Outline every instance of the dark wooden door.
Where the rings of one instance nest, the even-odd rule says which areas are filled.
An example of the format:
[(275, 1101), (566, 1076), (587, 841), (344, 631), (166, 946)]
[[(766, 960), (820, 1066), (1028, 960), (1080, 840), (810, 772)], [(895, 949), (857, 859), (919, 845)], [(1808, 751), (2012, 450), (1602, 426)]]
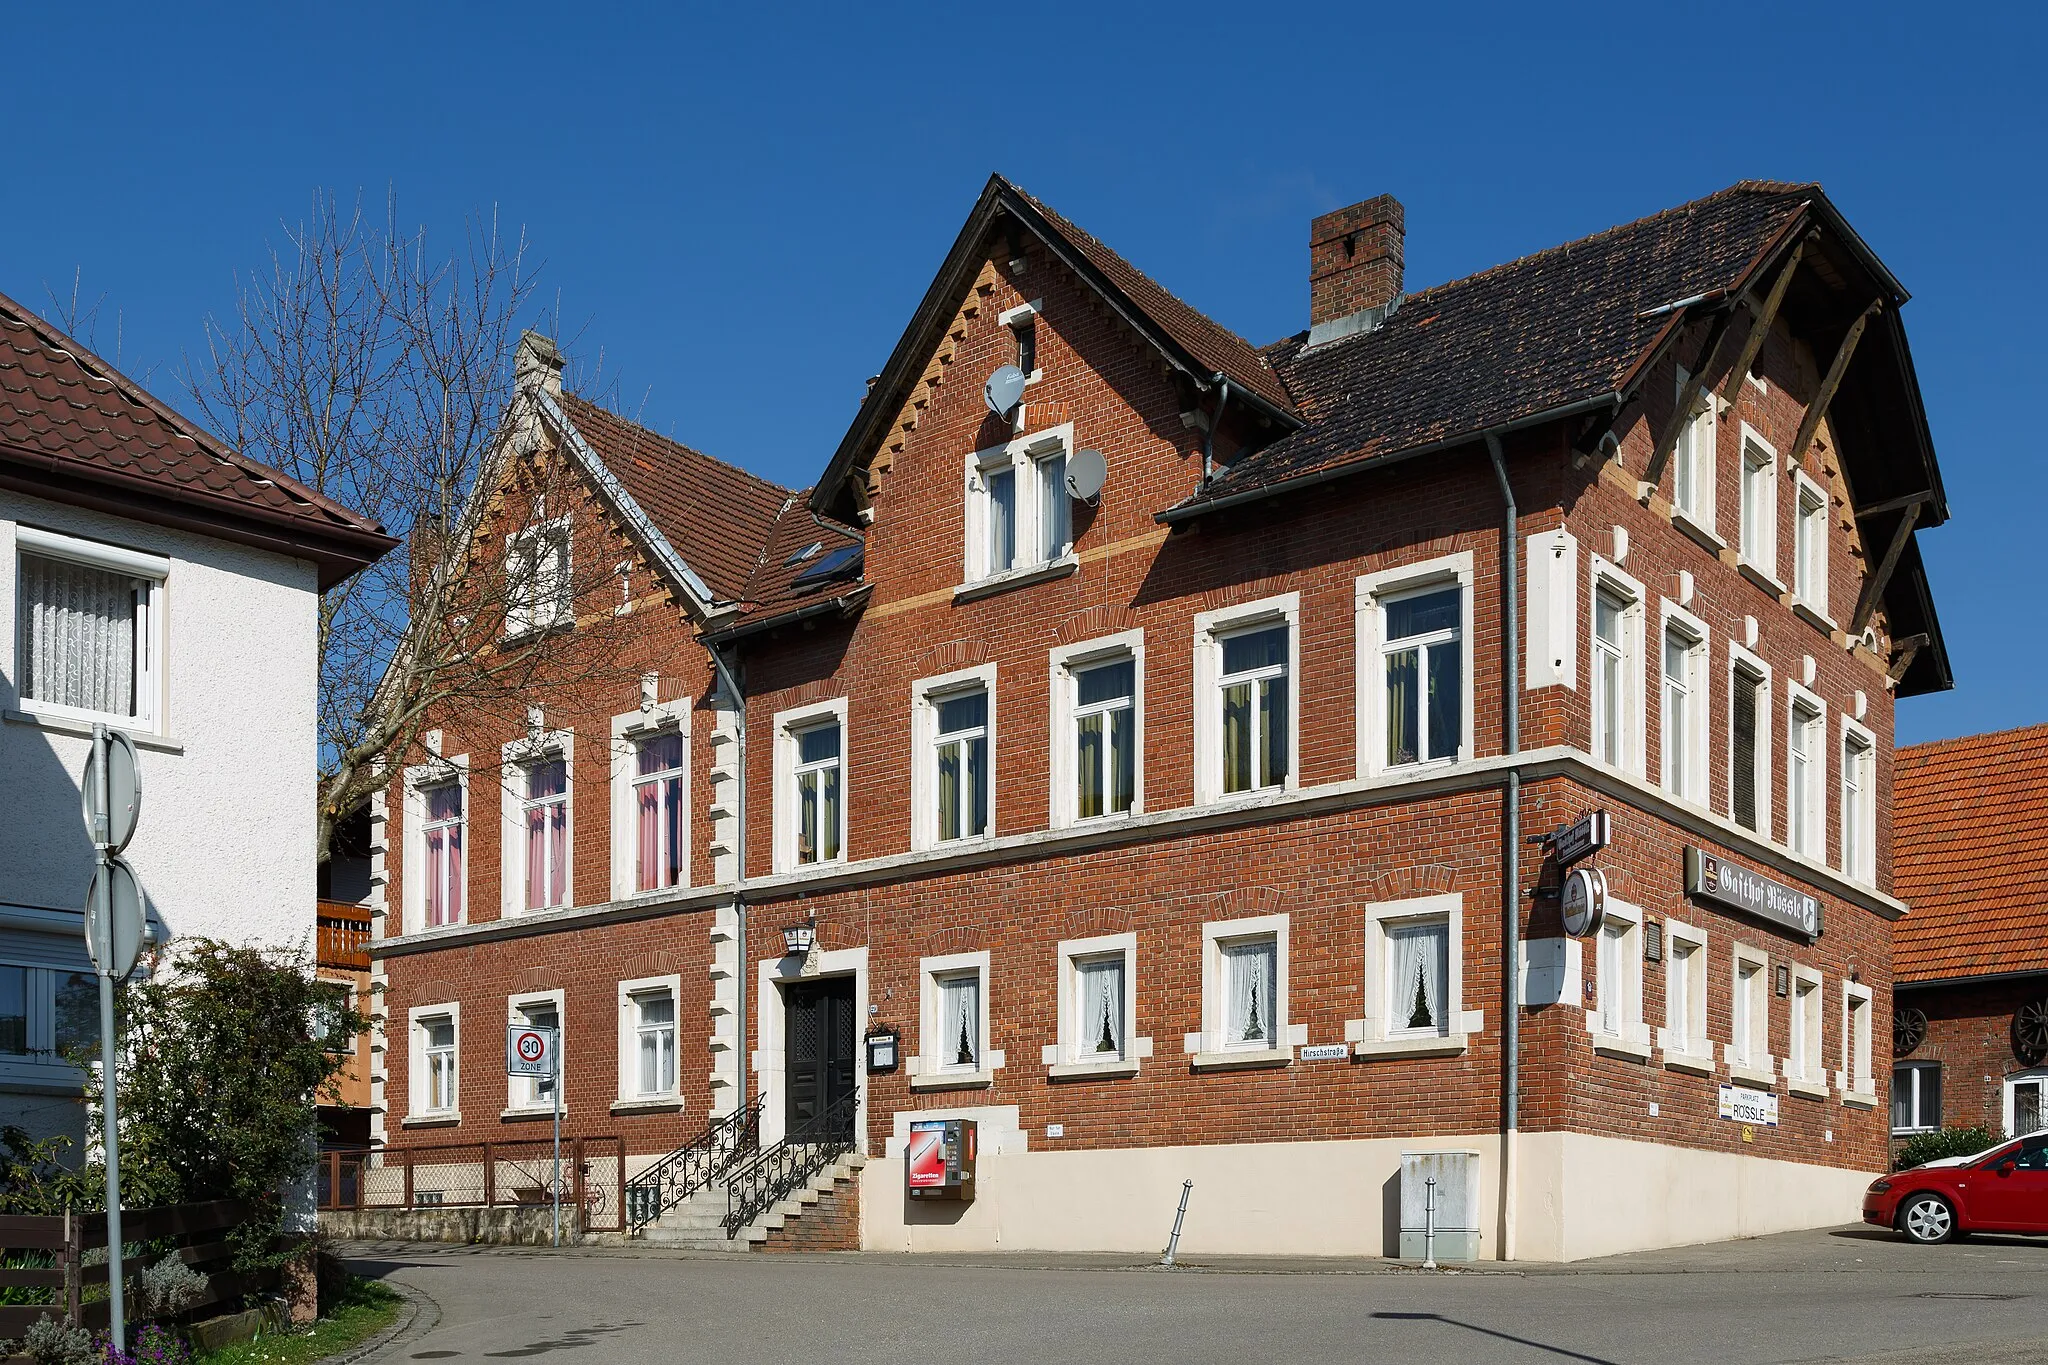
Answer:
[[(788, 1133), (794, 1135), (855, 1091), (858, 1042), (852, 978), (842, 977), (785, 985), (786, 1124)], [(841, 1137), (851, 1132), (853, 1117), (850, 1111), (843, 1116)]]

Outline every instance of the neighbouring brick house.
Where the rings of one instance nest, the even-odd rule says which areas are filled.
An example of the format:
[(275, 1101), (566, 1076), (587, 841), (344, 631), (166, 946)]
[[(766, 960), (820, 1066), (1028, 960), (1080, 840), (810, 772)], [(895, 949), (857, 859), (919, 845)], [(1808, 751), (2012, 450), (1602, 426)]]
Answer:
[(1896, 1138), (1943, 1127), (1986, 1127), (1997, 1136), (2022, 1135), (2048, 1124), (2048, 890), (2048, 724), (1915, 746), (1898, 752), (1895, 804), (1898, 824), (1896, 892), (1913, 907), (1896, 936), (1892, 1129)]
[[(1898, 309), (1907, 296), (1816, 187), (1753, 183), (1456, 282), (1401, 294), (1402, 208), (1383, 196), (1312, 224), (1310, 329), (1260, 350), (1203, 317), (1039, 201), (992, 178), (815, 487), (788, 494), (560, 394), (550, 346), (531, 342), (512, 426), (529, 460), (560, 460), (581, 478), (566, 554), (619, 560), (623, 591), (559, 605), (557, 626), (631, 615), (634, 686), (550, 699), (522, 724), (453, 715), (395, 769), (380, 831), (383, 1136), (391, 1143), (502, 1139), (544, 1110), (529, 1083), (500, 1081), (507, 1020), (564, 1022), (567, 1132), (622, 1134), (641, 1166), (746, 1099), (760, 1104), (763, 1143), (838, 1117), (869, 1162), (818, 1206), (837, 1242), (880, 1248), (1147, 1248), (1162, 1237), (1184, 1178), (1196, 1182), (1185, 1246), (1216, 1251), (1377, 1254), (1390, 1247), (1400, 1153), (1425, 1148), (1476, 1153), (1482, 1255), (1558, 1259), (1854, 1219), (1861, 1185), (1885, 1164), (1892, 923), (1892, 703), (1951, 683), (1915, 534), (1947, 514)], [(977, 1120), (981, 1197), (963, 1206), (907, 1200), (902, 1155), (912, 1119)], [(1604, 921), (1568, 936), (1547, 836), (1596, 811), (1611, 816)], [(667, 829), (672, 773), (687, 872), (651, 885), (640, 871)], [(901, 1065), (863, 1067), (860, 1039), (895, 1033)], [(467, 757), (484, 753), (501, 776), (462, 792)]]

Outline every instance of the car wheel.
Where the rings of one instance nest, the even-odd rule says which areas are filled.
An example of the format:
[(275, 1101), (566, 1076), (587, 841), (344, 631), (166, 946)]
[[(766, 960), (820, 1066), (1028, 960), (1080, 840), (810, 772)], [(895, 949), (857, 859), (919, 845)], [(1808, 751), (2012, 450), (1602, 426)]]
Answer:
[(1921, 1244), (1932, 1245), (1949, 1241), (1956, 1234), (1956, 1221), (1953, 1207), (1941, 1196), (1929, 1193), (1911, 1196), (1902, 1207), (1898, 1219), (1898, 1226), (1910, 1239)]

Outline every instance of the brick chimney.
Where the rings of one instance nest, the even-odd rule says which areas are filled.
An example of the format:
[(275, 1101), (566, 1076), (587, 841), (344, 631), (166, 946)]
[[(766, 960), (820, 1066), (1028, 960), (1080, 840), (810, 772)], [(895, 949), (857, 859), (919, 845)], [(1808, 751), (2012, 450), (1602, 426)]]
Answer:
[(515, 352), (515, 386), (522, 391), (537, 387), (554, 396), (560, 396), (564, 360), (553, 340), (535, 330), (526, 330), (521, 336)]
[(1384, 195), (1314, 218), (1311, 227), (1311, 327), (1342, 320), (1367, 309), (1386, 307), (1401, 294), (1403, 276), (1404, 209), (1392, 195)]

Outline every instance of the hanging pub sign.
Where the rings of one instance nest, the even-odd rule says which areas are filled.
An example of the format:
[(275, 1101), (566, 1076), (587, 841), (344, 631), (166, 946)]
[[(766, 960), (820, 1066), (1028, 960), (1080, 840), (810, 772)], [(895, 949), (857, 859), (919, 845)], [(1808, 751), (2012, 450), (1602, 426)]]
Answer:
[(1685, 891), (1690, 897), (1741, 913), (1763, 922), (1814, 939), (1822, 933), (1821, 904), (1816, 897), (1797, 888), (1749, 870), (1696, 847), (1685, 848)]
[(1611, 819), (1606, 811), (1591, 811), (1571, 825), (1562, 828), (1551, 838), (1551, 852), (1559, 867), (1567, 868), (1608, 846), (1611, 841)]
[(1598, 933), (1603, 925), (1607, 890), (1605, 876), (1597, 867), (1579, 867), (1569, 872), (1564, 880), (1561, 896), (1562, 919), (1566, 933), (1574, 937), (1584, 938)]

